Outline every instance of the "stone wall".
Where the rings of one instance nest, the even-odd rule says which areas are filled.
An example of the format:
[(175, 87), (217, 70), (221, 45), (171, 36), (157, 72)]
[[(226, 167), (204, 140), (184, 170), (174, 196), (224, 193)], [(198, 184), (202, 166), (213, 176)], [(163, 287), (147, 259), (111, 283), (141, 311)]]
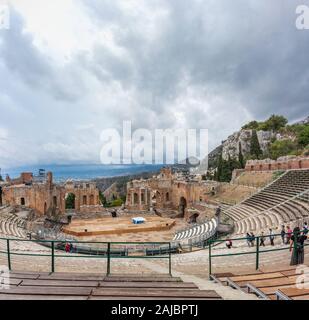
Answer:
[(37, 214), (42, 215), (64, 214), (66, 210), (65, 205), (66, 196), (71, 193), (75, 195), (75, 208), (76, 212), (81, 212), (81, 206), (87, 206), (89, 211), (91, 206), (95, 207), (100, 205), (99, 195), (99, 191), (95, 184), (96, 183), (77, 183), (69, 182), (63, 185), (54, 184), (52, 173), (48, 171), (45, 181), (36, 183), (31, 180), (33, 176), (32, 174), (21, 174), (20, 178), (8, 181), (7, 184), (2, 187), (2, 201), (4, 205), (15, 205), (28, 207), (35, 210)]
[(187, 217), (188, 213), (187, 209), (197, 202), (206, 202), (208, 199), (213, 188), (216, 183), (210, 182), (193, 181), (172, 175), (171, 170), (166, 168), (162, 170), (158, 176), (147, 180), (138, 180), (132, 181), (127, 184), (127, 193), (126, 208), (131, 211), (167, 210), (175, 210), (179, 211), (180, 216)]
[(267, 159), (261, 160), (251, 160), (247, 161), (245, 169), (247, 171), (267, 171), (280, 170), (303, 169), (309, 169), (309, 157), (308, 157), (307, 157), (285, 156), (287, 157), (281, 157), (276, 160)]

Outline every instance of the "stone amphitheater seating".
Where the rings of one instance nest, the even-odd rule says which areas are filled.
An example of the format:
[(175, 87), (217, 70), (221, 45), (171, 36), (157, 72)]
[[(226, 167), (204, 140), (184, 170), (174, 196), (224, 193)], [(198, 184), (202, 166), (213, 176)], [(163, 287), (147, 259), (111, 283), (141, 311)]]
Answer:
[(236, 234), (243, 234), (247, 232), (265, 230), (271, 227), (276, 228), (283, 224), (291, 223), (298, 224), (308, 220), (309, 216), (309, 170), (290, 170), (260, 191), (239, 204), (226, 210), (224, 213), (235, 221), (235, 230)]
[(188, 245), (196, 243), (199, 243), (206, 240), (214, 235), (218, 226), (218, 219), (217, 221), (216, 217), (205, 223), (198, 225), (196, 225), (192, 227), (182, 231), (176, 233), (173, 239), (173, 242), (177, 242), (182, 244), (183, 245)]
[(11, 208), (9, 207), (3, 207), (5, 208), (0, 208), (0, 235), (9, 237), (24, 238), (26, 237), (26, 233), (25, 228), (26, 222), (24, 219), (20, 218), (13, 213), (11, 213)]
[[(258, 271), (256, 273), (236, 275), (232, 273), (221, 273), (212, 275), (211, 278), (215, 281), (238, 290), (240, 290), (257, 295), (260, 298), (270, 300), (276, 300), (280, 299), (289, 300), (309, 300), (309, 290), (296, 288), (296, 278), (304, 273), (302, 270), (296, 268), (296, 266), (292, 266), (290, 267), (286, 267), (268, 272)], [(309, 285), (309, 278), (304, 277), (304, 284)]]
[(11, 285), (9, 289), (0, 289), (0, 300), (83, 300), (119, 300), (123, 299), (132, 300), (146, 300), (150, 299), (163, 300), (177, 299), (188, 300), (217, 300), (221, 298), (214, 290), (201, 290), (193, 283), (185, 283), (179, 278), (175, 278), (168, 275), (161, 274), (149, 276), (133, 275), (118, 275), (106, 276), (98, 274), (88, 274), (44, 273), (18, 273), (14, 272), (9, 274)]

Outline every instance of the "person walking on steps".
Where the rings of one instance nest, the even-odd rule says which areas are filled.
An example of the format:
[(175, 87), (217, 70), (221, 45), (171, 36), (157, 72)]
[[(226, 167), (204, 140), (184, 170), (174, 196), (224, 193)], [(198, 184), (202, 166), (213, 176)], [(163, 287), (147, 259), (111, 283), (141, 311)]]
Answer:
[(303, 232), (305, 236), (307, 236), (309, 229), (308, 231), (308, 226), (307, 222), (305, 222), (303, 228)]
[(255, 236), (253, 232), (251, 232), (250, 237), (251, 246), (254, 247), (255, 245)]
[(292, 230), (289, 225), (288, 227), (287, 225), (286, 243), (287, 244), (291, 243), (290, 242), (293, 231)]
[(282, 225), (281, 234), (282, 243), (285, 244), (286, 242), (285, 235), (286, 237), (285, 227), (286, 226)]
[(264, 232), (261, 232), (260, 241), (260, 246), (264, 246), (265, 248), (265, 237)]
[(272, 246), (274, 246), (274, 242), (275, 236), (274, 238), (273, 230), (271, 229), (269, 229), (269, 237), (271, 245)]
[(290, 264), (291, 266), (301, 264), (305, 263), (304, 262), (304, 241), (308, 238), (305, 234), (301, 232), (299, 227), (295, 227), (293, 231), (293, 235), (291, 236), (290, 243), (290, 252), (292, 252), (291, 260)]
[(249, 247), (251, 247), (251, 237), (249, 233), (247, 233), (246, 236), (246, 240)]

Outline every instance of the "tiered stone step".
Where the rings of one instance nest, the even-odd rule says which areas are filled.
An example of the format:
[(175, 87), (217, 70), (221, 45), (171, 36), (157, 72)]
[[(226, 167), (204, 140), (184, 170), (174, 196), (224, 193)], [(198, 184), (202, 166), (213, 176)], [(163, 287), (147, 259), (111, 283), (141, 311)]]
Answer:
[(173, 240), (175, 242), (180, 242), (183, 244), (187, 244), (190, 242), (192, 243), (201, 241), (203, 240), (207, 240), (207, 236), (208, 234), (210, 238), (216, 230), (218, 226), (218, 220), (214, 218), (209, 221), (200, 225), (197, 225), (180, 232), (176, 233)]
[[(235, 230), (236, 234), (243, 234), (252, 231), (259, 231), (266, 230), (271, 227), (276, 228), (282, 224), (287, 224), (293, 222), (297, 224), (307, 221), (309, 214), (309, 170), (291, 170), (259, 192), (255, 194), (240, 204), (233, 207), (225, 211), (225, 214), (232, 218), (235, 222)], [(301, 193), (308, 192), (304, 194)]]
[(11, 285), (10, 289), (0, 289), (0, 300), (35, 300), (39, 299), (62, 300), (112, 300), (114, 299), (119, 300), (123, 299), (136, 300), (160, 299), (165, 300), (175, 299), (188, 300), (198, 299), (199, 300), (217, 300), (221, 298), (214, 290), (201, 290), (193, 283), (185, 283), (179, 278), (174, 278), (168, 275), (143, 276), (137, 275), (130, 276), (126, 275), (119, 276), (115, 275), (106, 277), (101, 275), (69, 274), (59, 274), (55, 273), (51, 274), (43, 273), (10, 273), (10, 279)]
[[(255, 273), (249, 274), (236, 275), (232, 273), (227, 273), (215, 274), (211, 277), (216, 281), (224, 285), (230, 286), (238, 290), (254, 294), (263, 299), (269, 299), (273, 300), (282, 299), (288, 299), (292, 298), (309, 300), (309, 290), (296, 290), (295, 284), (298, 277), (303, 274), (303, 271), (293, 266), (291, 267), (287, 267), (277, 270), (266, 272), (259, 271)], [(309, 279), (304, 279), (304, 284), (308, 285)]]

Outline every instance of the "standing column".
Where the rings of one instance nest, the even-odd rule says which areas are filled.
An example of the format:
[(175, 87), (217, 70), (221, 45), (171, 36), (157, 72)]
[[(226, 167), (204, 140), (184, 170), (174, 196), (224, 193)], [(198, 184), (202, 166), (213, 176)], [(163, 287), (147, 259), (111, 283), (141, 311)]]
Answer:
[(141, 189), (140, 187), (139, 192), (139, 205), (141, 210), (142, 203), (141, 198), (141, 192), (142, 194)]

